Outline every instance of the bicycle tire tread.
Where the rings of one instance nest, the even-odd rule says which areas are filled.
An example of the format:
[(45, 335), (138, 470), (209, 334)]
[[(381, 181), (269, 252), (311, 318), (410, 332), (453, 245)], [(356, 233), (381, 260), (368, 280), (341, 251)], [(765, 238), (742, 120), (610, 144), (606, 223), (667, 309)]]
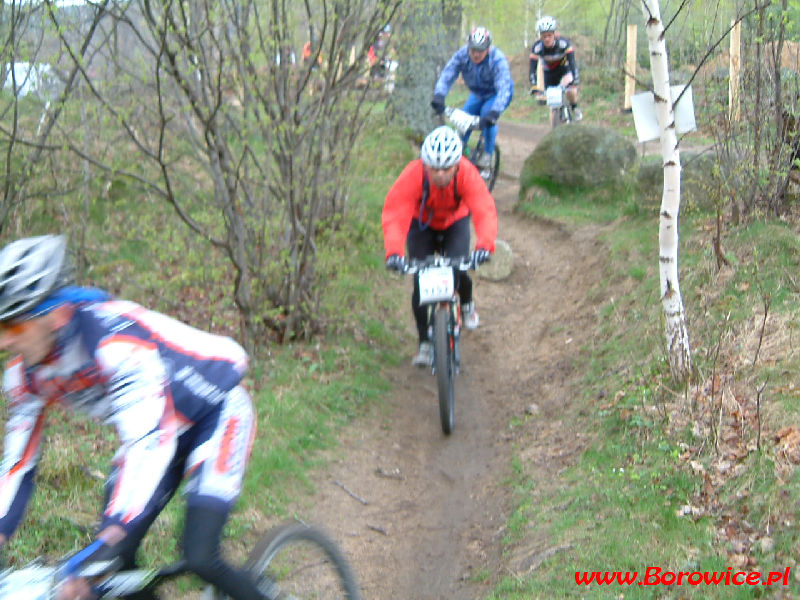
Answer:
[(438, 307), (434, 314), (434, 353), (437, 378), (440, 415), (442, 429), (444, 433), (449, 435), (452, 431), (454, 418), (454, 369), (452, 352), (449, 345), (448, 324), (450, 307)]
[(258, 540), (245, 563), (245, 568), (256, 576), (260, 576), (268, 566), (270, 562), (279, 550), (295, 542), (309, 542), (318, 546), (333, 563), (349, 600), (362, 600), (362, 596), (353, 570), (345, 556), (336, 543), (325, 533), (319, 529), (302, 523), (287, 523), (278, 526), (268, 531)]

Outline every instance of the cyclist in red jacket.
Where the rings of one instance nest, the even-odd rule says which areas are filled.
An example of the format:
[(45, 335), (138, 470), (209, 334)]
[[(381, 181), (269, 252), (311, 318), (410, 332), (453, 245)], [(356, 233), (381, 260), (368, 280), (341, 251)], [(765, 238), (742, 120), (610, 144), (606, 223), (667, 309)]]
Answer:
[[(387, 194), (383, 208), (382, 221), (387, 268), (402, 272), (405, 268), (404, 247), (408, 248), (408, 256), (413, 259), (422, 259), (437, 252), (446, 256), (468, 256), (470, 252), (470, 217), (474, 217), (474, 224), (477, 238), (473, 255), (477, 264), (485, 262), (494, 251), (497, 232), (497, 215), (494, 201), (478, 171), (462, 154), (463, 145), (460, 136), (448, 126), (440, 126), (432, 131), (423, 142), (419, 158), (410, 162), (399, 176)], [(426, 308), (420, 306), (418, 285), (415, 279), (412, 301), (412, 308), (418, 332), (419, 348), (411, 363), (418, 366), (428, 366), (432, 363), (433, 349), (428, 337)], [(472, 330), (478, 326), (479, 320), (473, 297), (472, 280), (466, 273), (456, 271), (456, 286), (461, 300), (465, 326)]]

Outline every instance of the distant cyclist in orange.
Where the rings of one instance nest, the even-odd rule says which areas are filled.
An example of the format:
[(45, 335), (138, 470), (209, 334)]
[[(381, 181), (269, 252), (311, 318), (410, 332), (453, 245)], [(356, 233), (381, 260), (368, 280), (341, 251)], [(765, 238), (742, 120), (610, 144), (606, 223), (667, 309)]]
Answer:
[[(476, 167), (461, 154), (463, 146), (460, 136), (448, 126), (440, 126), (432, 131), (423, 142), (419, 158), (409, 163), (387, 193), (382, 214), (386, 263), (387, 268), (403, 272), (406, 264), (404, 253), (406, 245), (410, 259), (422, 259), (437, 252), (445, 256), (470, 256), (470, 217), (473, 217), (477, 240), (472, 254), (477, 264), (487, 261), (494, 250), (497, 231), (497, 215), (494, 201)], [(413, 366), (430, 366), (433, 358), (433, 348), (428, 336), (427, 310), (421, 306), (418, 283), (415, 279), (412, 297), (412, 308), (418, 332), (419, 342), (418, 350), (412, 361)], [(472, 280), (466, 273), (456, 271), (456, 287), (460, 297), (465, 328), (476, 329), (480, 322), (473, 297)]]
[[(316, 42), (308, 41), (304, 44), (301, 55), (303, 65), (306, 65), (310, 61), (315, 50), (314, 46)], [(320, 53), (317, 59), (317, 63), (322, 66), (322, 54)], [(317, 68), (315, 64), (313, 68)]]
[(379, 33), (372, 45), (368, 48), (367, 56), (368, 64), (370, 68), (370, 73), (373, 78), (378, 78), (384, 76), (387, 47), (390, 41), (392, 29), (389, 23)]

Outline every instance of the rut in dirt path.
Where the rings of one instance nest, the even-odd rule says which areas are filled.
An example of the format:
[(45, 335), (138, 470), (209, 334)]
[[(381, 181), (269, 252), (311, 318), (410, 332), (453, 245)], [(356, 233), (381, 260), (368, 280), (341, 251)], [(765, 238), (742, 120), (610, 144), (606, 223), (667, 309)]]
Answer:
[[(327, 528), (350, 558), (363, 587), (364, 597), (377, 600), (419, 599), (475, 599), (487, 595), (494, 583), (515, 565), (501, 565), (501, 542), (512, 501), (505, 485), (513, 456), (524, 452), (536, 476), (546, 480), (572, 456), (583, 435), (561, 422), (570, 401), (566, 384), (572, 375), (572, 354), (580, 347), (594, 313), (586, 293), (597, 277), (601, 253), (591, 232), (571, 233), (555, 225), (523, 219), (512, 211), (518, 192), (517, 174), (544, 129), (502, 124), (498, 141), (503, 151), (503, 171), (494, 192), (498, 209), (500, 238), (508, 241), (515, 255), (513, 274), (504, 281), (492, 282), (476, 277), (476, 299), (482, 326), (462, 337), (463, 370), (456, 381), (456, 427), (449, 437), (441, 433), (434, 379), (429, 372), (404, 364), (388, 373), (394, 389), (380, 414), (354, 423), (343, 433), (339, 456), (317, 480), (311, 519)], [(513, 416), (526, 419), (526, 409), (534, 415), (513, 431), (508, 425)], [(408, 335), (409, 356), (413, 349), (415, 336), (409, 308)], [(518, 448), (520, 430), (525, 429), (526, 448)], [(410, 296), (410, 281), (405, 284), (398, 292)]]

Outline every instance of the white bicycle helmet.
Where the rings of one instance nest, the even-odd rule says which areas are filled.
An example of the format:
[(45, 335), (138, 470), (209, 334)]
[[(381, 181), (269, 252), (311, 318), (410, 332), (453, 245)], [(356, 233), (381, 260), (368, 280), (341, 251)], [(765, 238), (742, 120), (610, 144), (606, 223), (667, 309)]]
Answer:
[(468, 38), (468, 46), (470, 50), (485, 50), (489, 48), (491, 44), (491, 34), (487, 28), (478, 26), (474, 28), (471, 32)]
[(543, 16), (537, 21), (536, 28), (540, 33), (545, 32), (555, 32), (557, 28), (557, 22), (553, 17), (549, 16)]
[(21, 239), (7, 245), (0, 252), (0, 321), (5, 321), (19, 316), (31, 310), (39, 303), (47, 298), (51, 293), (69, 282), (71, 273), (66, 257), (66, 237), (62, 235), (46, 235)]
[(429, 133), (423, 142), (420, 153), (420, 156), (424, 164), (435, 169), (447, 169), (458, 163), (461, 157), (463, 145), (460, 136), (450, 127), (444, 125), (438, 127)]

